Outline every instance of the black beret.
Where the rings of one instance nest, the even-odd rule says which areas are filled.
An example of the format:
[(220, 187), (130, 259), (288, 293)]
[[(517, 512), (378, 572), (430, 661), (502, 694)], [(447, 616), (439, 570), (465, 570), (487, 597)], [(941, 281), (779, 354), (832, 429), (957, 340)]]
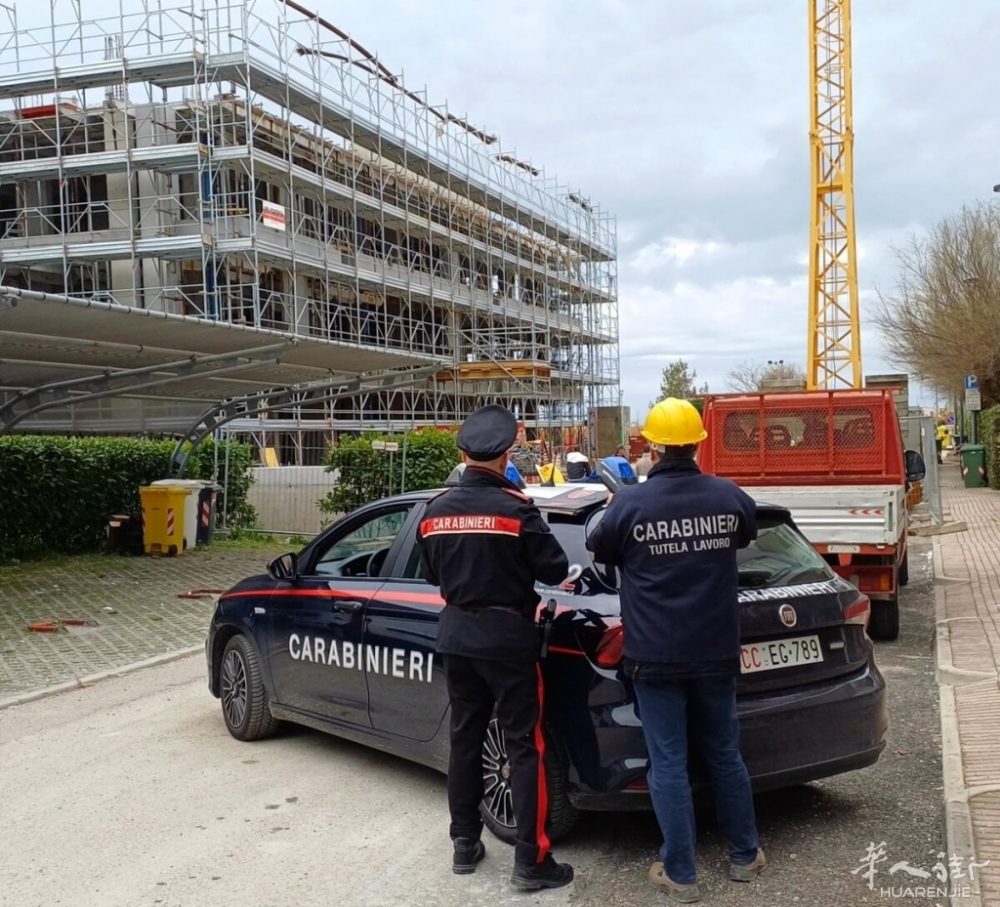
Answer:
[(477, 410), (464, 423), (457, 434), (457, 446), (472, 460), (484, 462), (497, 459), (512, 447), (516, 438), (518, 427), (516, 418), (510, 411), (499, 405), (487, 405)]

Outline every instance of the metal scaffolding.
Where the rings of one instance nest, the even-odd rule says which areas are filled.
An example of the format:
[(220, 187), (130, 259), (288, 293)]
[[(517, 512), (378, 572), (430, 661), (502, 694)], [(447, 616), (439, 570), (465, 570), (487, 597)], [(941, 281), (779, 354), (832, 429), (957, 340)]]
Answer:
[(257, 327), (431, 358), (447, 364), (416, 388), (374, 391), (296, 409), (295, 425), (314, 419), (333, 430), (454, 423), (485, 402), (500, 402), (515, 411), (530, 437), (547, 436), (560, 446), (564, 431), (579, 427), (602, 408), (619, 405), (618, 319), (615, 218), (501, 146), (499, 139), (404, 86), (401, 79), (339, 29), (290, 0), (147, 2), (139, 12), (85, 19), (80, 0), (51, 0), (45, 25), (20, 28), (15, 7), (0, 6), (10, 26), (0, 36), (0, 106), (0, 174), (0, 284)]

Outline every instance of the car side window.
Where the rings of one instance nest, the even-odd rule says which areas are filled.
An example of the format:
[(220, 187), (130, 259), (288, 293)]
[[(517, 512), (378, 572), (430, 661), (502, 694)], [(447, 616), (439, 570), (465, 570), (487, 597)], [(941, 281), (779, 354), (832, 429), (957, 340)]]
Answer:
[(329, 542), (329, 547), (318, 556), (313, 573), (323, 576), (348, 577), (378, 577), (397, 536), (405, 524), (412, 505), (388, 511), (383, 511), (354, 526), (346, 534), (333, 537)]

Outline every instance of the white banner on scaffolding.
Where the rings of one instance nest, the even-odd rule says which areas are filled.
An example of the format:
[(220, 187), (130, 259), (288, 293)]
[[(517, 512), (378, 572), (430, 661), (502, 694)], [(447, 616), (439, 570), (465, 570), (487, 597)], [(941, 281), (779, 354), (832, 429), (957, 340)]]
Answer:
[(262, 201), (262, 208), (261, 219), (262, 225), (274, 229), (283, 233), (286, 231), (286, 212), (284, 207), (267, 201)]

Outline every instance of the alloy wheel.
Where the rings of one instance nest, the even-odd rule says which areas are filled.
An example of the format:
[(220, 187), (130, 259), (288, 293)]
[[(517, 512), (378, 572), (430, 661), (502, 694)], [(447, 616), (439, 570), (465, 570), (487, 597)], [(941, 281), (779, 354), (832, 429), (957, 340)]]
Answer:
[(222, 668), (221, 689), (224, 713), (231, 726), (238, 728), (243, 724), (247, 710), (247, 675), (245, 662), (240, 652), (232, 648), (226, 655)]
[(483, 805), (492, 818), (499, 824), (509, 828), (515, 827), (512, 791), (510, 781), (510, 767), (503, 733), (495, 717), (489, 725), (483, 751), (483, 764), (484, 792)]

